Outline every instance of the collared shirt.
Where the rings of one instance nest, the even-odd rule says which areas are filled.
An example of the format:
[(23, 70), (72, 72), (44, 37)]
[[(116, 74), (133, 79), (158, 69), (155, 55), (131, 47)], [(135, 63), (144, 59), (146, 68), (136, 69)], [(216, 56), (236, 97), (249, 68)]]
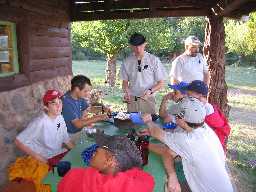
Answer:
[(165, 69), (161, 63), (161, 61), (155, 56), (147, 52), (145, 52), (140, 64), (141, 72), (139, 72), (138, 67), (138, 60), (134, 54), (125, 59), (121, 67), (120, 72), (120, 79), (129, 81), (129, 86), (131, 93), (132, 96), (139, 96), (143, 95), (144, 91), (145, 91), (153, 87), (157, 82), (161, 80), (165, 80), (167, 78), (167, 74)]
[(62, 113), (67, 126), (68, 133), (74, 134), (75, 133), (79, 132), (81, 129), (76, 128), (72, 123), (72, 121), (76, 119), (80, 119), (82, 117), (83, 113), (89, 106), (88, 102), (84, 99), (80, 98), (81, 99), (75, 99), (71, 97), (70, 92), (68, 92), (63, 96), (62, 100), (63, 104), (63, 108)]
[(204, 79), (204, 73), (208, 72), (208, 67), (204, 57), (199, 52), (196, 57), (192, 57), (184, 53), (183, 54), (177, 57), (172, 63), (172, 67), (170, 73), (170, 77), (172, 77), (176, 79), (180, 82), (183, 81), (189, 83), (193, 81), (194, 80), (199, 80), (203, 81)]
[(28, 125), (16, 138), (22, 143), (33, 151), (48, 159), (52, 157), (67, 151), (66, 149), (62, 148), (62, 144), (70, 141), (69, 134), (68, 136), (66, 124), (61, 114), (54, 119), (50, 118), (47, 114), (44, 113), (39, 116), (33, 119)]
[(221, 144), (216, 135), (211, 128), (210, 128), (205, 124), (201, 127), (199, 127), (190, 132), (187, 132), (178, 126), (173, 132), (166, 132), (164, 138), (164, 143), (172, 150), (177, 154), (181, 156), (182, 160), (183, 168), (186, 179), (190, 187), (193, 192), (203, 192), (201, 191), (218, 192), (220, 191), (225, 192), (232, 192), (233, 190), (231, 182), (226, 170), (225, 165), (225, 155), (223, 150)]

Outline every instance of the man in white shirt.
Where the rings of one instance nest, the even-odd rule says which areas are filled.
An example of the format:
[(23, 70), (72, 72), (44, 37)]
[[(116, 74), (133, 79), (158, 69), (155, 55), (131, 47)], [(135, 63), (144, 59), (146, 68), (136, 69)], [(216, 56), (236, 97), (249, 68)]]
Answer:
[[(174, 191), (179, 191), (180, 189), (173, 163), (173, 159), (178, 155), (181, 157), (185, 176), (191, 191), (196, 192), (232, 192), (233, 188), (225, 167), (225, 155), (221, 145), (216, 135), (211, 128), (208, 127), (204, 122), (206, 111), (204, 105), (198, 100), (191, 97), (187, 97), (177, 104), (177, 106), (173, 108), (173, 112), (178, 115), (182, 114), (184, 118), (180, 119), (176, 118), (178, 126), (173, 132), (165, 132), (163, 129), (159, 128), (157, 124), (153, 123), (151, 118), (148, 114), (143, 117), (144, 122), (148, 125), (148, 129), (145, 129), (140, 133), (149, 135), (161, 141), (169, 147), (169, 153), (164, 153), (168, 156), (172, 156), (169, 160), (169, 166), (165, 163), (166, 170), (169, 178), (169, 182), (173, 185), (168, 187), (174, 187)], [(193, 128), (192, 131), (188, 132), (182, 128), (184, 124)]]
[(61, 114), (62, 108), (61, 95), (58, 91), (54, 90), (48, 90), (44, 95), (43, 99), (45, 110), (41, 115), (35, 118), (28, 124), (27, 128), (20, 133), (16, 138), (15, 142), (18, 148), (25, 152), (26, 154), (31, 156), (36, 159), (44, 163), (48, 163), (48, 160), (67, 151), (67, 149), (71, 149), (74, 145), (70, 141), (69, 134), (68, 136), (66, 124)]
[(121, 77), (124, 95), (124, 101), (127, 102), (127, 107), (129, 112), (141, 112), (153, 114), (156, 113), (156, 103), (154, 93), (158, 91), (163, 87), (167, 74), (164, 68), (159, 59), (155, 56), (145, 51), (145, 46), (147, 45), (146, 40), (144, 36), (138, 33), (134, 33), (130, 38), (129, 42), (132, 50), (133, 54), (124, 60), (120, 70), (120, 77)]
[(208, 67), (205, 59), (201, 53), (199, 53), (199, 47), (201, 43), (197, 37), (193, 36), (189, 36), (185, 41), (185, 52), (176, 58), (172, 63), (172, 67), (170, 73), (171, 81), (172, 85), (182, 81), (189, 83), (193, 81), (194, 80), (199, 80), (203, 81), (207, 84), (209, 84), (209, 76)]

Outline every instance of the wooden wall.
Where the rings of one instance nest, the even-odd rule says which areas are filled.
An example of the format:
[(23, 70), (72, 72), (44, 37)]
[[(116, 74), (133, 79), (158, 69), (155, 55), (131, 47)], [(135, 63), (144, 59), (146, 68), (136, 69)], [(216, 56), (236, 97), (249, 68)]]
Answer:
[(13, 89), (43, 80), (72, 74), (71, 62), (72, 60), (71, 56), (70, 29), (70, 21), (69, 0), (0, 0), (0, 20), (4, 21), (8, 21), (16, 23), (18, 53), (20, 69), (20, 73), (16, 75), (8, 77), (0, 77), (0, 92)]

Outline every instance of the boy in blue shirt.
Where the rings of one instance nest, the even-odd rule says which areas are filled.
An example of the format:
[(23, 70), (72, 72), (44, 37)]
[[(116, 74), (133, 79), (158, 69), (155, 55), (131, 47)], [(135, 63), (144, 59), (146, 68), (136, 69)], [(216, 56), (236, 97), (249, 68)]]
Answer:
[(88, 115), (87, 115), (90, 110), (89, 102), (90, 94), (92, 87), (92, 85), (90, 79), (85, 76), (81, 75), (76, 75), (71, 81), (71, 90), (65, 93), (65, 94), (62, 99), (63, 103), (63, 116), (66, 123), (68, 132), (70, 135), (72, 140), (75, 141), (80, 138), (80, 132), (84, 127), (89, 126), (94, 123), (100, 121), (105, 120), (109, 119), (108, 118), (107, 114), (93, 115), (92, 117), (88, 117)]

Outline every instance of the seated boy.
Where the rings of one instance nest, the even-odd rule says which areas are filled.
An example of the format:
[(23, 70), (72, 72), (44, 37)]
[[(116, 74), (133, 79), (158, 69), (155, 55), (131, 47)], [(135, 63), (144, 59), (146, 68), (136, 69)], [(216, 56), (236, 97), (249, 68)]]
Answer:
[(74, 191), (85, 192), (152, 192), (154, 188), (154, 181), (152, 176), (141, 169), (142, 165), (142, 161), (140, 153), (135, 144), (126, 137), (124, 136), (109, 136), (102, 134), (98, 134), (96, 137), (96, 142), (99, 146), (99, 147), (92, 158), (90, 162), (90, 167), (84, 168), (74, 168), (69, 171), (58, 184), (58, 192), (72, 192)]
[(62, 108), (61, 95), (58, 91), (54, 90), (48, 90), (45, 94), (43, 98), (44, 108), (44, 112), (39, 116), (35, 118), (28, 124), (27, 128), (20, 133), (16, 138), (15, 143), (19, 149), (23, 151), (27, 154), (40, 161), (44, 163), (47, 163), (49, 159), (66, 152), (74, 146), (71, 142), (69, 136), (67, 132), (67, 128), (64, 120), (61, 114)]
[(90, 79), (82, 75), (76, 75), (71, 81), (71, 90), (65, 93), (65, 94), (62, 99), (63, 103), (63, 116), (66, 123), (68, 132), (73, 142), (77, 141), (80, 137), (81, 130), (85, 127), (91, 126), (94, 123), (100, 121), (109, 119), (107, 114), (94, 115), (90, 118), (87, 113), (91, 111), (89, 103), (90, 95), (90, 93), (92, 89), (92, 85)]
[(194, 129), (189, 132), (183, 128), (182, 123), (179, 123), (177, 128), (172, 132), (167, 132), (161, 129), (157, 124), (153, 123), (149, 115), (145, 115), (143, 118), (144, 122), (147, 124), (148, 128), (143, 130), (141, 134), (150, 135), (164, 143), (169, 147), (169, 153), (165, 153), (166, 158), (170, 160), (170, 165), (165, 167), (170, 178), (174, 178), (173, 185), (175, 189), (180, 189), (179, 184), (174, 174), (175, 174), (173, 163), (173, 159), (178, 155), (181, 157), (185, 176), (191, 191), (216, 191), (229, 192), (233, 191), (232, 185), (230, 181), (229, 177), (225, 168), (225, 156), (220, 143), (215, 133), (204, 122), (206, 111), (204, 105), (198, 100), (191, 97), (185, 98), (175, 106), (175, 114), (183, 113), (184, 117), (180, 120)]
[(62, 108), (61, 95), (58, 91), (54, 90), (48, 90), (45, 94), (43, 98), (44, 108), (44, 112), (40, 115), (32, 120), (24, 130), (16, 137), (15, 142), (18, 148), (27, 154), (29, 156), (21, 157), (16, 158), (16, 162), (9, 167), (9, 180), (12, 181), (19, 180), (19, 179), (31, 181), (35, 184), (37, 191), (43, 190), (46, 186), (42, 185), (41, 181), (48, 172), (50, 165), (50, 167), (58, 163), (59, 160), (67, 153), (68, 149), (72, 149), (74, 145), (70, 141), (65, 122), (61, 114)]
[(226, 147), (231, 128), (230, 127), (227, 119), (224, 114), (217, 105), (213, 105), (209, 103), (208, 103), (206, 98), (208, 93), (208, 88), (206, 84), (202, 81), (198, 80), (195, 80), (190, 83), (187, 88), (187, 92), (188, 96), (191, 96), (196, 98), (203, 102), (206, 108), (207, 114), (205, 120), (208, 126), (212, 128), (218, 137), (222, 145), (225, 152), (226, 152)]

